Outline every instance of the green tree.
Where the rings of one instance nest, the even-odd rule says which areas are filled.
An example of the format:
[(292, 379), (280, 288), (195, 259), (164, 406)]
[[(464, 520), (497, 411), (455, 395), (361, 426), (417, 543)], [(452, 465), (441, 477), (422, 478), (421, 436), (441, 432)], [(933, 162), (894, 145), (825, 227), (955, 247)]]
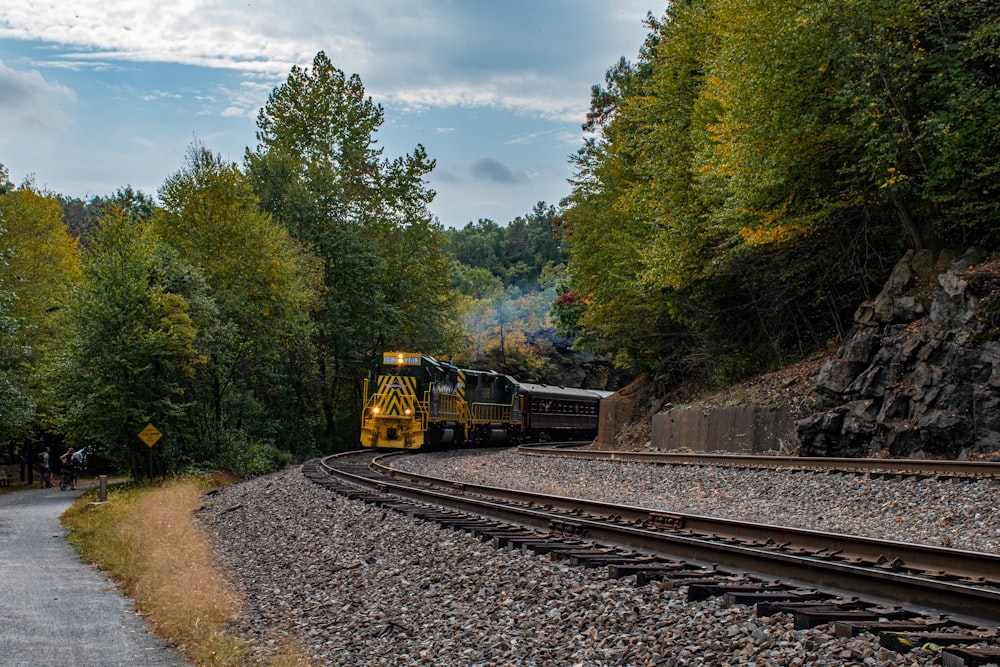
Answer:
[(644, 284), (643, 254), (653, 240), (654, 227), (650, 225), (650, 214), (636, 194), (645, 175), (642, 169), (651, 150), (646, 141), (657, 116), (648, 112), (651, 98), (652, 69), (650, 61), (658, 51), (662, 37), (659, 31), (675, 23), (661, 25), (651, 20), (655, 30), (650, 34), (635, 66), (623, 59), (607, 72), (605, 89), (595, 85), (586, 129), (590, 135), (574, 160), (576, 171), (572, 193), (564, 202), (559, 228), (571, 251), (569, 290), (580, 293), (574, 304), (586, 304), (573, 327), (582, 334), (577, 344), (601, 352), (613, 353), (621, 365), (639, 369), (657, 369), (677, 353), (664, 354), (673, 346), (679, 327), (671, 322), (671, 299)]
[[(6, 401), (10, 407), (9, 444), (30, 448), (29, 437), (33, 431), (50, 431), (52, 424), (52, 406), (47, 402), (41, 373), (47, 358), (65, 335), (58, 318), (58, 313), (80, 278), (79, 254), (76, 242), (66, 233), (58, 198), (39, 192), (29, 180), (17, 188), (6, 186), (0, 196), (0, 225), (6, 232), (3, 236), (4, 257), (0, 265), (0, 278), (4, 294), (3, 355), (7, 358), (0, 365), (5, 367)], [(7, 178), (0, 173), (0, 182)]]
[[(885, 216), (849, 203), (838, 186), (838, 169), (850, 159), (845, 122), (832, 93), (839, 84), (829, 65), (835, 37), (824, 21), (817, 20), (809, 3), (748, 0), (715, 0), (697, 27), (699, 49), (689, 49), (690, 39), (678, 43), (699, 62), (704, 76), (688, 97), (690, 132), (683, 145), (673, 132), (657, 138), (651, 154), (657, 155), (687, 144), (688, 154), (669, 157), (689, 166), (680, 179), (658, 179), (654, 170), (642, 182), (646, 201), (677, 201), (686, 193), (690, 204), (677, 206), (684, 216), (657, 213), (652, 220), (660, 228), (645, 258), (649, 285), (673, 291), (674, 317), (693, 330), (697, 341), (691, 357), (721, 381), (732, 381), (818, 347), (845, 331), (858, 301), (884, 277), (893, 240), (885, 231)], [(676, 39), (665, 39), (654, 63), (653, 98), (675, 101), (679, 73), (663, 76), (677, 68)]]
[(996, 36), (1000, 20), (993, 9), (973, 0), (908, 0), (891, 3), (881, 0), (855, 0), (840, 4), (820, 3), (815, 20), (826, 23), (837, 37), (830, 67), (840, 80), (835, 95), (849, 125), (848, 146), (853, 152), (849, 161), (841, 165), (845, 195), (870, 210), (882, 210), (896, 219), (911, 247), (920, 248), (985, 241), (996, 244), (999, 205), (994, 193), (998, 172), (995, 156), (1000, 145), (1000, 57)]
[(502, 279), (505, 272), (504, 255), (505, 229), (490, 219), (481, 219), (474, 223), (470, 222), (461, 229), (450, 229), (445, 232), (448, 240), (447, 250), (462, 264), (468, 267), (488, 270), (494, 275)]
[[(150, 229), (119, 210), (107, 213), (100, 221), (91, 252), (83, 260), (84, 283), (74, 291), (64, 312), (69, 332), (62, 354), (50, 369), (50, 387), (64, 402), (62, 429), (74, 443), (97, 442), (103, 454), (138, 478), (178, 471), (195, 459), (176, 435), (189, 407), (183, 391), (203, 360), (196, 347), (197, 329), (184, 291), (196, 292), (203, 286), (172, 250), (160, 243)], [(147, 423), (152, 423), (166, 435), (151, 451), (136, 436)]]
[(5, 166), (0, 162), (0, 195), (5, 194), (15, 187), (9, 180), (9, 172)]
[(39, 192), (29, 182), (0, 196), (0, 222), (6, 230), (5, 240), (9, 253), (7, 264), (2, 270), (12, 297), (11, 315), (23, 321), (22, 344), (27, 351), (36, 346), (43, 346), (57, 333), (53, 328), (54, 314), (63, 304), (65, 297), (80, 279), (79, 252), (76, 243), (66, 232), (58, 199)]
[(518, 216), (504, 228), (490, 220), (482, 219), (475, 223), (469, 223), (463, 228), (446, 230), (447, 243), (446, 248), (459, 262), (471, 268), (487, 269), (507, 284), (516, 286), (523, 290), (537, 289), (545, 268), (566, 262), (567, 258), (555, 233), (556, 208), (539, 201), (529, 215)]
[[(35, 407), (24, 384), (16, 340), (19, 328), (19, 321), (10, 315), (12, 295), (6, 288), (4, 272), (0, 270), (0, 349), (0, 443), (7, 446), (9, 455), (13, 457), (17, 446), (29, 432)], [(0, 257), (0, 269), (6, 265), (6, 252), (1, 252)], [(4, 230), (0, 226), (0, 249), (4, 249)], [(0, 184), (5, 176), (0, 169)]]
[(97, 225), (97, 220), (104, 211), (115, 208), (121, 209), (139, 220), (149, 220), (155, 209), (153, 198), (128, 186), (117, 189), (110, 197), (95, 196), (86, 202), (78, 198), (59, 197), (65, 223), (69, 232), (83, 247), (87, 247)]
[[(198, 144), (191, 148), (185, 168), (168, 178), (159, 192), (162, 206), (152, 217), (152, 227), (158, 237), (203, 274), (215, 309), (212, 321), (200, 322), (200, 346), (209, 362), (200, 367), (199, 381), (192, 382), (188, 398), (203, 406), (191, 437), (221, 449), (234, 439), (233, 431), (271, 442), (285, 429), (268, 421), (267, 409), (282, 412), (268, 400), (285, 385), (279, 368), (290, 351), (309, 342), (309, 313), (316, 301), (315, 289), (295, 241), (270, 215), (262, 211), (249, 183), (237, 166), (226, 162)], [(295, 441), (282, 444), (294, 449)]]
[(432, 351), (447, 344), (451, 315), (447, 263), (435, 239), (442, 232), (427, 208), (434, 195), (423, 179), (435, 165), (420, 145), (410, 154), (391, 160), (382, 158), (382, 149), (376, 146), (375, 134), (383, 122), (383, 109), (367, 98), (359, 76), (346, 76), (321, 52), (314, 57), (312, 70), (293, 67), (285, 83), (274, 90), (258, 116), (257, 150), (246, 153), (245, 168), (263, 207), (322, 259), (325, 295), (317, 316), (316, 351), (320, 402), (327, 441), (339, 438), (352, 443), (357, 421), (358, 382), (372, 355), (389, 348), (417, 345)]

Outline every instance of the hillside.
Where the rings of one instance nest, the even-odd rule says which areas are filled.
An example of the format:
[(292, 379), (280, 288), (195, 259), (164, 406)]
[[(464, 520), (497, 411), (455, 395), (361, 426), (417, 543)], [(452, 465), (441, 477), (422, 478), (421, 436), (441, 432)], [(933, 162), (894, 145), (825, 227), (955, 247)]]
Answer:
[(964, 253), (908, 253), (897, 265), (878, 297), (858, 307), (853, 327), (839, 347), (719, 392), (691, 396), (683, 389), (673, 393), (670, 402), (655, 408), (621, 432), (618, 447), (646, 448), (651, 414), (676, 407), (721, 407), (739, 405), (760, 405), (791, 408), (798, 421), (799, 453), (814, 456), (877, 456), (953, 458), (994, 458), (1000, 446), (1000, 320), (997, 296), (1000, 292), (1000, 260), (971, 249)]
[(816, 404), (815, 380), (822, 365), (836, 355), (836, 349), (794, 363), (780, 369), (718, 391), (707, 391), (702, 388), (685, 385), (670, 393), (665, 401), (661, 400), (654, 410), (647, 406), (655, 405), (649, 395), (648, 378), (641, 378), (618, 393), (627, 395), (635, 400), (638, 405), (646, 405), (646, 409), (640, 408), (643, 413), (619, 432), (612, 447), (624, 451), (638, 451), (648, 449), (651, 429), (651, 420), (654, 413), (679, 408), (711, 408), (745, 405), (785, 406), (793, 408), (799, 418), (811, 414)]

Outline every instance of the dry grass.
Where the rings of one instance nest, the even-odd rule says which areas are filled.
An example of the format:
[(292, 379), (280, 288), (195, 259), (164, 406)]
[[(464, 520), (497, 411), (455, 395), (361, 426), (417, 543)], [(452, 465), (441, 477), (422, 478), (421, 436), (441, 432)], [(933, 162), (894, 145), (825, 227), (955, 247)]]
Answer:
[[(192, 513), (200, 507), (202, 496), (213, 484), (209, 479), (189, 477), (155, 486), (122, 486), (109, 488), (107, 503), (97, 504), (87, 495), (64, 515), (63, 522), (71, 532), (70, 538), (86, 559), (109, 573), (135, 601), (137, 608), (158, 633), (181, 650), (198, 665), (231, 666), (258, 663), (250, 658), (251, 648), (225, 631), (226, 627), (239, 611), (241, 602), (214, 559), (211, 540), (194, 519)], [(293, 648), (285, 648), (280, 655), (262, 664), (274, 665), (309, 665)]]

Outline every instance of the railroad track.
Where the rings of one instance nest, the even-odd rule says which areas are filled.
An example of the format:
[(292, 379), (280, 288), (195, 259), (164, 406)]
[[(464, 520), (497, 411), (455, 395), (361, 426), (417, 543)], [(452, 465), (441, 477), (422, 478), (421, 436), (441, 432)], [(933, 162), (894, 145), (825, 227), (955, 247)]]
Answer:
[[(392, 455), (364, 451), (335, 456), (305, 464), (304, 475), (345, 495), (475, 535), (500, 547), (518, 548), (587, 567), (606, 567), (610, 577), (634, 576), (640, 586), (657, 580), (662, 587), (687, 586), (689, 599), (721, 595), (730, 603), (754, 604), (761, 616), (783, 611), (793, 615), (798, 628), (834, 622), (842, 635), (866, 631), (884, 634), (883, 645), (898, 651), (912, 645), (955, 644), (955, 664), (975, 665), (1000, 660), (1000, 556), (981, 553), (666, 512), (441, 480), (391, 468)], [(975, 649), (956, 648), (970, 642), (980, 647)], [(983, 642), (996, 644), (984, 649)]]
[(788, 469), (830, 472), (860, 473), (889, 476), (934, 476), (944, 478), (1000, 478), (1000, 462), (935, 460), (813, 457), (731, 454), (660, 452), (647, 451), (643, 452), (617, 451), (580, 448), (574, 443), (569, 445), (523, 445), (518, 448), (519, 453), (535, 456), (552, 456), (593, 460), (604, 460), (671, 465), (704, 465), (767, 469)]

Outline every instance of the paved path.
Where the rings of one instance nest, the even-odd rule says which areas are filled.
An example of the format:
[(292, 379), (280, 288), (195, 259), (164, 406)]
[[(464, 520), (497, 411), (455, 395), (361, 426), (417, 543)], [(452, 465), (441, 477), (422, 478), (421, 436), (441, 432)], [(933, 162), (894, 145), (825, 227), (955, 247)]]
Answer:
[(81, 562), (76, 552), (67, 542), (59, 517), (88, 486), (84, 481), (75, 492), (36, 488), (0, 495), (0, 664), (7, 666), (65, 665), (75, 667), (103, 667), (180, 666), (190, 664), (156, 635), (150, 634), (143, 620), (133, 612), (132, 600), (122, 595), (111, 582), (94, 568)]

